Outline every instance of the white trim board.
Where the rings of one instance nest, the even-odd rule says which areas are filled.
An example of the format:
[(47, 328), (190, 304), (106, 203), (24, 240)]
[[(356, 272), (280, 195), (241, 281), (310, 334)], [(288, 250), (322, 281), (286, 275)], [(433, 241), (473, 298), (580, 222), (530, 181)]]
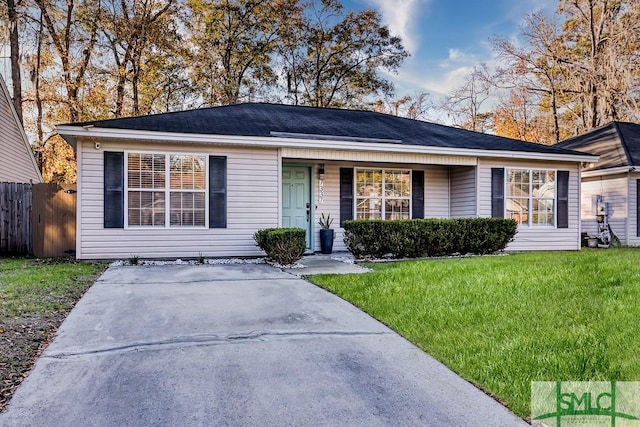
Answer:
[(282, 148), (297, 148), (323, 150), (359, 151), (374, 152), (428, 154), (446, 156), (467, 156), (518, 159), (594, 162), (598, 160), (598, 156), (587, 154), (559, 154), (501, 150), (468, 149), (462, 148), (428, 146), (391, 143), (373, 143), (356, 141), (319, 140), (295, 138), (220, 135), (165, 132), (104, 128), (89, 126), (85, 127), (68, 125), (61, 125), (57, 127), (60, 135), (74, 147), (78, 138), (94, 141), (98, 139), (105, 139), (129, 141), (133, 140), (153, 142), (205, 144)]

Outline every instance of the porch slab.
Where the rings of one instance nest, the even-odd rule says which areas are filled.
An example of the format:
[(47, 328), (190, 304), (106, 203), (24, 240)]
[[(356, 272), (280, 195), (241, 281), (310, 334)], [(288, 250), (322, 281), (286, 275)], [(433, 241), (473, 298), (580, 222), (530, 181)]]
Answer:
[(297, 264), (294, 268), (282, 268), (283, 271), (298, 277), (319, 274), (360, 274), (369, 272), (371, 270), (354, 263), (354, 258), (349, 252), (339, 252), (332, 254), (316, 254), (304, 256)]

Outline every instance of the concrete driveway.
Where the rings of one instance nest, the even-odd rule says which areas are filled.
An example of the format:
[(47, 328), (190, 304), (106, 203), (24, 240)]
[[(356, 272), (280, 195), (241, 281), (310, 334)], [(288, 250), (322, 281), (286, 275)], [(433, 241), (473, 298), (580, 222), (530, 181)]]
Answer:
[(72, 311), (54, 340), (16, 393), (6, 413), (0, 415), (0, 426), (393, 426), (508, 426), (527, 425), (506, 409), (380, 323), (339, 298), (293, 276), (265, 265), (237, 265), (229, 266), (194, 266), (110, 267)]

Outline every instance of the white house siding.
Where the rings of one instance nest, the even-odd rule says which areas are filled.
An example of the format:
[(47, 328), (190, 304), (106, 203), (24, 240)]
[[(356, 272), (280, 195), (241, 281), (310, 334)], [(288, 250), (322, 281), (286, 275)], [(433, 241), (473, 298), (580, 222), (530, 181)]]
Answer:
[(363, 151), (331, 150), (320, 150), (296, 148), (286, 148), (281, 148), (282, 158), (309, 159), (313, 160), (322, 159), (325, 161), (342, 161), (373, 162), (390, 164), (399, 163), (407, 164), (438, 165), (476, 165), (477, 161), (476, 157), (470, 156), (452, 156), (430, 154), (398, 153)]
[(0, 82), (0, 151), (1, 155), (0, 170), (0, 182), (6, 182), (37, 183), (43, 181), (38, 172), (37, 166), (34, 159), (27, 142), (26, 137), (18, 122), (11, 103), (8, 93), (4, 87), (4, 82)]
[(428, 165), (424, 167), (425, 171), (425, 185), (424, 189), (425, 207), (425, 218), (450, 218), (450, 189), (449, 168), (445, 166)]
[(548, 227), (519, 227), (514, 241), (508, 245), (507, 250), (512, 251), (555, 250), (575, 250), (580, 248), (580, 231), (579, 216), (580, 212), (579, 197), (580, 192), (579, 181), (578, 164), (571, 162), (549, 162), (529, 160), (489, 159), (479, 159), (478, 172), (478, 217), (491, 217), (491, 168), (534, 168), (560, 170), (569, 170), (569, 227), (565, 229), (560, 229)]
[(476, 189), (476, 167), (450, 167), (450, 186), (451, 190), (450, 215), (452, 218), (467, 217), (475, 217), (477, 208)]
[(630, 173), (628, 181), (628, 233), (627, 245), (640, 246), (640, 237), (638, 237), (637, 220), (637, 209), (638, 203), (637, 184), (637, 180), (640, 180), (640, 173)]
[[(582, 231), (594, 235), (596, 234), (598, 225), (595, 213), (596, 196), (603, 196), (604, 202), (609, 204), (609, 222), (614, 233), (624, 244), (628, 244), (627, 235), (627, 227), (632, 225), (627, 223), (632, 219), (628, 213), (632, 211), (626, 207), (635, 199), (629, 196), (630, 187), (630, 181), (627, 173), (618, 175), (598, 177), (586, 177), (582, 179), (581, 213), (582, 221)], [(635, 226), (633, 232), (635, 235)]]
[[(372, 163), (323, 161), (313, 163), (313, 184), (315, 211), (313, 216), (314, 224), (314, 251), (320, 251), (319, 228), (318, 220), (322, 214), (330, 214), (334, 220), (333, 227), (336, 233), (334, 244), (334, 251), (345, 251), (344, 240), (344, 230), (339, 226), (340, 216), (339, 169), (344, 167), (365, 168), (403, 168), (425, 171), (425, 217), (428, 213), (432, 217), (448, 217), (449, 209), (449, 195), (448, 168), (440, 166), (411, 164)], [(325, 163), (325, 178), (323, 184), (323, 201), (320, 194), (321, 188), (317, 171), (317, 163)], [(284, 163), (290, 162), (297, 164), (305, 163), (300, 159), (285, 159)]]
[[(78, 142), (79, 173), (77, 255), (80, 259), (102, 259), (127, 258), (134, 255), (146, 258), (180, 258), (204, 256), (215, 257), (261, 255), (253, 239), (254, 232), (259, 229), (278, 226), (279, 181), (277, 149), (237, 148), (173, 144), (116, 143), (102, 141), (100, 149), (94, 149), (94, 142)], [(104, 151), (125, 151), (125, 149), (149, 152), (188, 153), (227, 156), (227, 228), (221, 229), (196, 228), (190, 229), (171, 228), (117, 229), (103, 227), (103, 161)]]

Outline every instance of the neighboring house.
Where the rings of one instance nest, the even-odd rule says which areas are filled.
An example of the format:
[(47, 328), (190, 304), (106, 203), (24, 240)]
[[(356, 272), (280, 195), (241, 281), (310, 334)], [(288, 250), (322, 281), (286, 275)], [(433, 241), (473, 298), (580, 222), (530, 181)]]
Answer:
[(34, 183), (38, 183), (42, 182), (42, 177), (32, 152), (26, 135), (20, 122), (4, 80), (0, 77), (0, 153), (2, 153), (2, 162), (0, 162), (0, 182)]
[(322, 213), (335, 217), (336, 238), (334, 250), (344, 250), (341, 222), (355, 218), (438, 218), (508, 216), (520, 221), (518, 233), (508, 250), (580, 249), (579, 163), (597, 161), (596, 156), (372, 112), (253, 103), (57, 126), (60, 134), (77, 150), (78, 176), (77, 258), (177, 257), (261, 255), (252, 238), (255, 231), (266, 227), (297, 226), (307, 229), (308, 250), (319, 250), (318, 219)]
[(582, 231), (593, 235), (597, 235), (598, 225), (596, 216), (599, 199), (603, 208), (607, 204), (609, 221), (612, 230), (624, 245), (640, 245), (640, 200), (638, 196), (640, 192), (640, 125), (626, 122), (613, 122), (585, 134), (560, 142), (556, 147), (575, 150), (600, 156), (599, 161), (584, 163), (581, 174)]

